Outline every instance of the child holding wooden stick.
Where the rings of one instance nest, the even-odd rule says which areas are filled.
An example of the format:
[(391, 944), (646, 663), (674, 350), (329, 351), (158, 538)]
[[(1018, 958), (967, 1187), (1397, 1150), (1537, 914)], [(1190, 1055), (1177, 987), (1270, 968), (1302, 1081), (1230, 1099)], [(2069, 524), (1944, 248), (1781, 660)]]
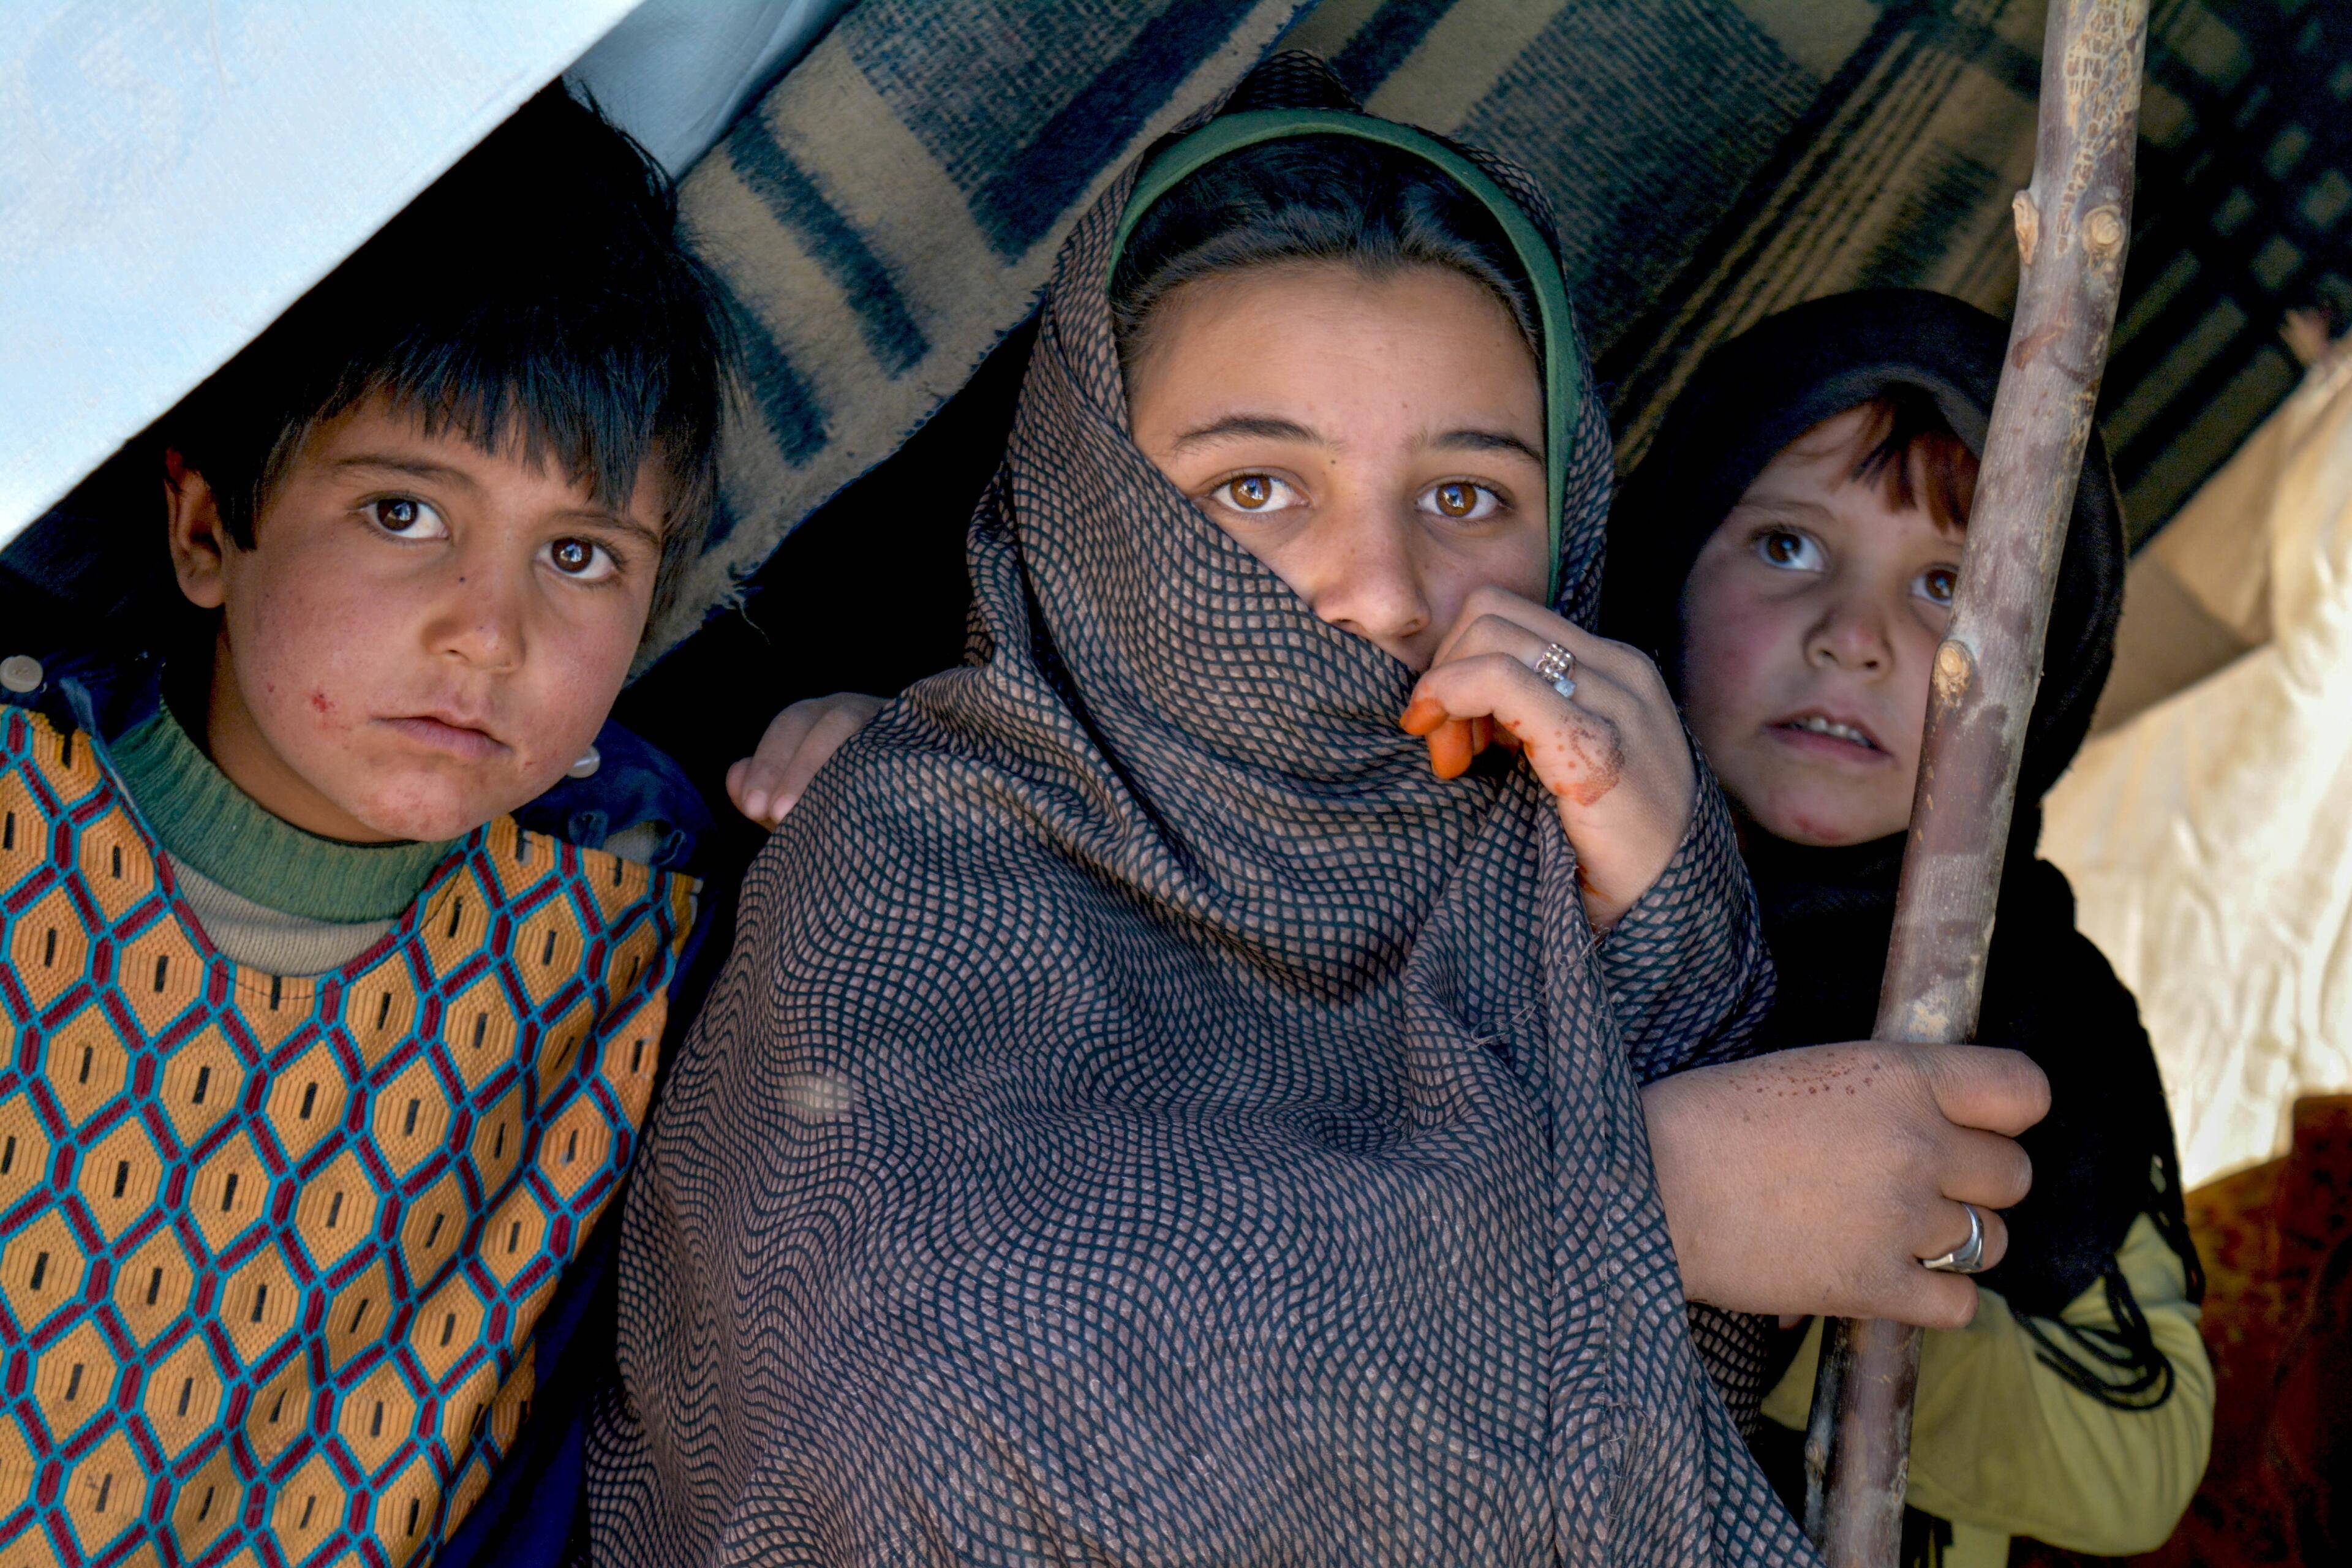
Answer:
[[(1761, 1044), (1788, 1048), (1867, 1034), (1876, 1008), (1922, 739), (1929, 664), (1944, 630), (2006, 331), (1982, 311), (1934, 294), (1884, 289), (1817, 300), (1775, 317), (1711, 355), (1692, 379), (1615, 510), (1603, 626), (1657, 656), (1712, 766), (1734, 802), (1780, 985)], [(2201, 1476), (2210, 1437), (2213, 1382), (2196, 1327), (2202, 1279), (2183, 1222), (2172, 1134), (2153, 1057), (2132, 998), (2073, 921), (2073, 897), (2061, 873), (2034, 858), (2040, 800), (2080, 745), (2110, 664), (2125, 556), (2115, 489), (2095, 438), (2075, 504), (2025, 757), (1978, 1038), (2029, 1053), (2052, 1079), (2052, 1114), (2021, 1139), (2035, 1163), (2032, 1194), (2008, 1214), (2011, 1252), (1979, 1281), (1987, 1305), (1967, 1329), (1927, 1335), (1915, 1428), (1906, 1560), (2000, 1563), (2012, 1534), (2111, 1555), (2151, 1549), (2167, 1536)], [(1801, 1487), (1795, 1432), (1806, 1423), (1819, 1329), (1789, 1344), (1794, 1358), (1765, 1407), (1787, 1437), (1762, 1443), (1790, 1495)]]

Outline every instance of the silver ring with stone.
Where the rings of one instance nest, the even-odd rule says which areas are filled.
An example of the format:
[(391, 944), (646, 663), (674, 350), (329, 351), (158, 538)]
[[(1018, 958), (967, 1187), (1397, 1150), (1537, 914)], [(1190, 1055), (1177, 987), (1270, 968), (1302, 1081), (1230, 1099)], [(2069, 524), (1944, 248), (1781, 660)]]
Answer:
[(1922, 1259), (1921, 1266), (1928, 1270), (1965, 1275), (1971, 1275), (1983, 1271), (1986, 1266), (1983, 1259), (1983, 1229), (1979, 1213), (1974, 1206), (1964, 1203), (1962, 1206), (1969, 1213), (1969, 1235), (1962, 1245), (1936, 1258)]
[(1550, 643), (1534, 666), (1535, 673), (1548, 683), (1564, 700), (1573, 699), (1578, 685), (1571, 675), (1576, 660), (1572, 651), (1556, 643)]

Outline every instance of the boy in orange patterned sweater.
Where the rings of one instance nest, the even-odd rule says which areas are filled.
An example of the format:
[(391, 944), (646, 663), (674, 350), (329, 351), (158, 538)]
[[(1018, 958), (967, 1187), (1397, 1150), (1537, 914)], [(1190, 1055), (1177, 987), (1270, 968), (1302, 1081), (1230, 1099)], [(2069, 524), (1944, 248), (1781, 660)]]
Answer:
[(637, 148), (554, 89), (536, 99), (163, 422), (162, 464), (173, 574), (204, 624), (158, 658), (124, 649), (8, 649), (0, 677), (0, 1561), (418, 1561), (545, 1556), (567, 1531), (565, 1421), (525, 1423), (537, 1387), (577, 1397), (569, 1365), (603, 1252), (593, 1227), (625, 1173), (650, 1098), (670, 993), (694, 922), (694, 883), (681, 869), (702, 808), (667, 761), (605, 721), (656, 605), (698, 543), (712, 497), (726, 321), (712, 282), (677, 241), (673, 193)]

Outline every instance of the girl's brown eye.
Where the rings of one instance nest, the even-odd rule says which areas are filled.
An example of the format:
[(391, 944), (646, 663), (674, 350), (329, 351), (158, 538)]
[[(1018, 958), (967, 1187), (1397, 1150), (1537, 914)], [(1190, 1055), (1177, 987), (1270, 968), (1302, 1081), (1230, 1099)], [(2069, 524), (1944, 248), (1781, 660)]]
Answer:
[(552, 547), (552, 558), (558, 568), (567, 573), (575, 574), (587, 570), (593, 561), (593, 546), (574, 538), (557, 541)]
[(1262, 510), (1273, 498), (1274, 490), (1273, 482), (1267, 475), (1250, 475), (1233, 480), (1229, 486), (1229, 494), (1234, 505), (1244, 510)]
[(1827, 570), (1826, 557), (1818, 542), (1807, 534), (1793, 529), (1774, 527), (1765, 530), (1755, 537), (1752, 546), (1758, 558), (1777, 570), (1817, 574)]
[(1472, 481), (1457, 480), (1438, 482), (1418, 496), (1415, 506), (1423, 513), (1453, 521), (1489, 521), (1498, 519), (1507, 510), (1507, 504), (1500, 495), (1486, 486)]
[(1934, 567), (1922, 574), (1920, 581), (1923, 595), (1938, 605), (1948, 606), (1952, 601), (1957, 583), (1957, 569), (1949, 567)]

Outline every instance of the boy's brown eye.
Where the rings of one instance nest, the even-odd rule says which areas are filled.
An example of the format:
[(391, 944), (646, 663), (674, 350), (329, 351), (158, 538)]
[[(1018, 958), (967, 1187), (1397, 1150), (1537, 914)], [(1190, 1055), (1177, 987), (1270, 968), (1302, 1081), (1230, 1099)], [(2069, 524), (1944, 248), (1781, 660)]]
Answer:
[(1919, 585), (1924, 597), (1939, 605), (1948, 606), (1952, 601), (1957, 583), (1957, 569), (1950, 567), (1933, 567), (1922, 574)]
[(614, 577), (621, 566), (607, 549), (589, 540), (574, 537), (555, 539), (545, 546), (542, 559), (561, 575), (579, 583), (600, 583)]
[(1449, 483), (1437, 487), (1434, 497), (1438, 510), (1446, 516), (1457, 518), (1468, 515), (1476, 506), (1478, 493), (1475, 486), (1459, 483)]
[(403, 540), (418, 541), (446, 537), (448, 531), (436, 510), (429, 504), (409, 497), (389, 497), (368, 501), (362, 510), (374, 525), (385, 533)]

